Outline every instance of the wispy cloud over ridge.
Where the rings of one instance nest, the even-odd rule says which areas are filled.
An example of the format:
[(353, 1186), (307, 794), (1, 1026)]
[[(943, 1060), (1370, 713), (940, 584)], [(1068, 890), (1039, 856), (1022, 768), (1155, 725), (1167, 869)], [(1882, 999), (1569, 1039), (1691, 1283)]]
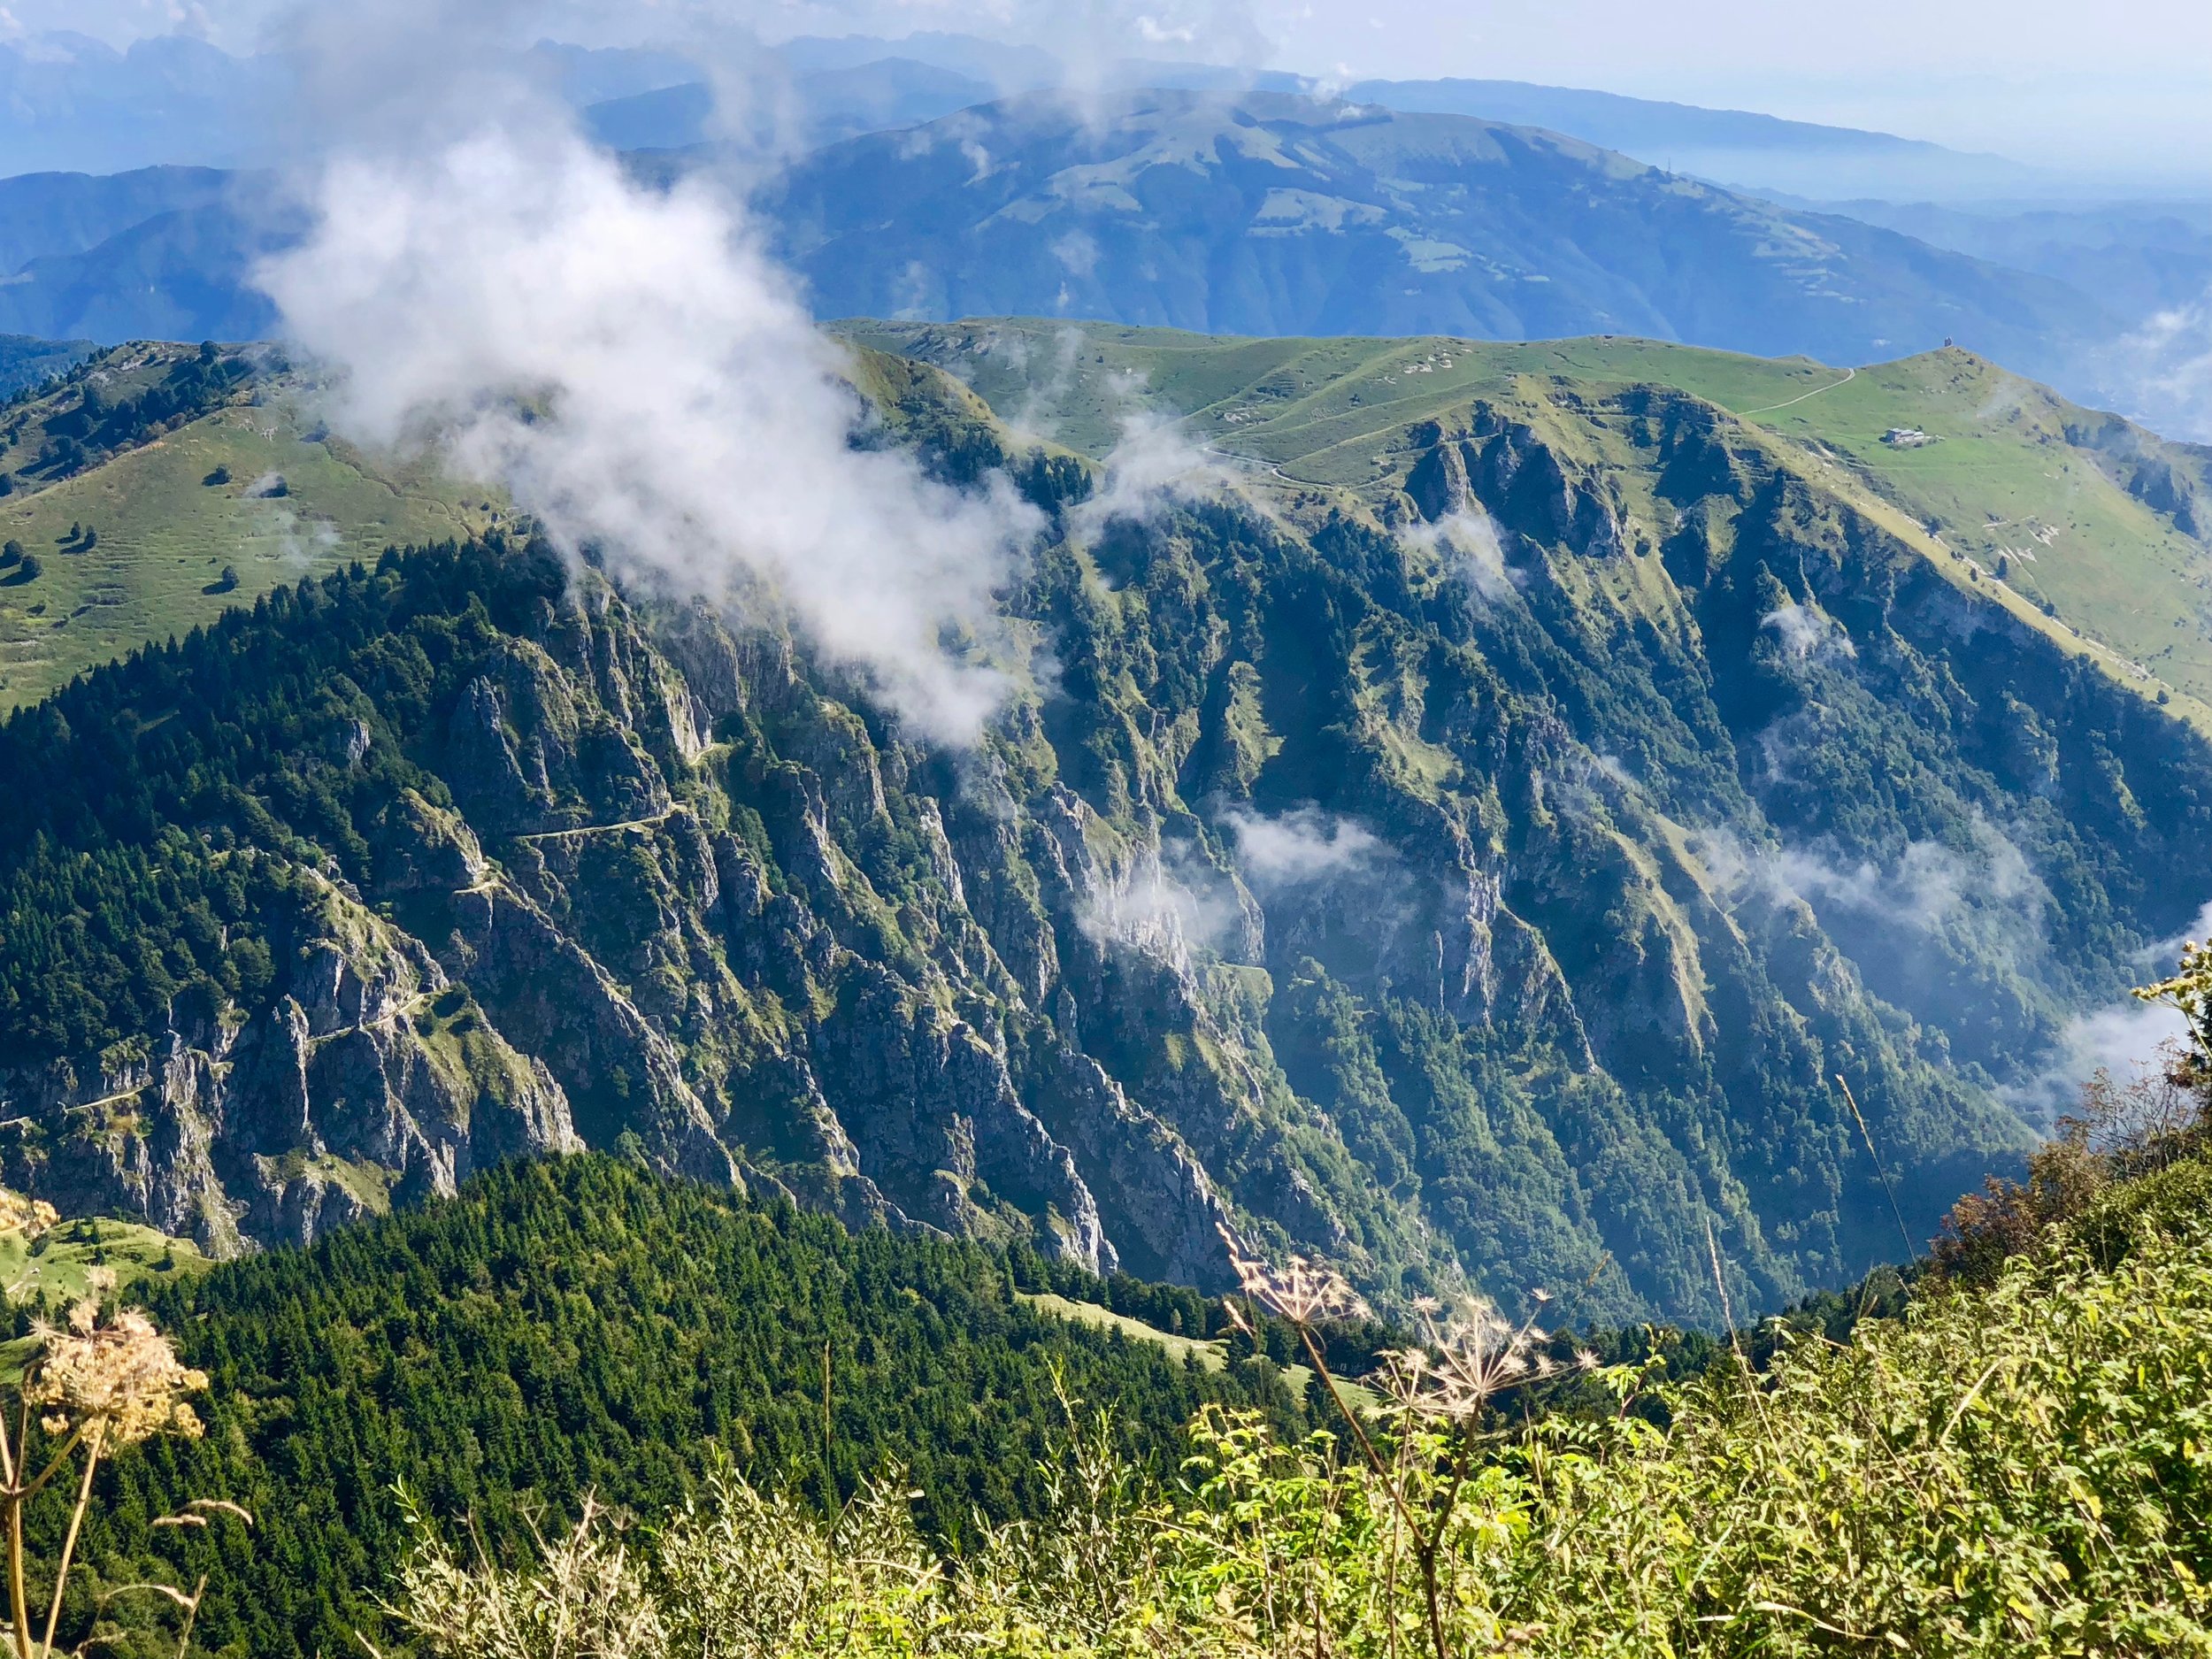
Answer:
[(1232, 813), (1226, 820), (1234, 834), (1240, 865), (1255, 883), (1263, 887), (1276, 887), (1336, 879), (1367, 871), (1389, 855), (1388, 847), (1356, 821), (1305, 806), (1272, 818), (1252, 812)]
[[(304, 185), (315, 227), (303, 246), (263, 263), (256, 280), (280, 308), (287, 336), (335, 369), (332, 422), (369, 444), (437, 447), (464, 472), (497, 481), (566, 549), (595, 549), (612, 570), (717, 601), (771, 598), (828, 659), (860, 672), (920, 730), (953, 741), (973, 735), (1002, 689), (994, 670), (949, 654), (942, 642), (988, 629), (992, 594), (1042, 523), (1002, 480), (977, 493), (933, 483), (906, 454), (850, 446), (864, 406), (846, 380), (844, 350), (818, 331), (733, 199), (706, 179), (650, 188), (582, 139), (563, 111), (514, 87), (481, 98), (478, 122), (443, 102), (418, 119), (411, 112), (433, 93), (357, 88), (362, 108)], [(456, 74), (453, 96), (476, 96), (475, 82)]]

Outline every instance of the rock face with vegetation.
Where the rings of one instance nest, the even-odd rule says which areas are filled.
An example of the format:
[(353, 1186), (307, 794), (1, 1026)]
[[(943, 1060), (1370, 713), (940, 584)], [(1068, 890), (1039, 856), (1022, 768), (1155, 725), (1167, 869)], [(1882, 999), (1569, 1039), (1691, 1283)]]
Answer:
[[(1005, 464), (1055, 521), (1006, 603), (1013, 690), (972, 748), (926, 745), (772, 622), (633, 594), (520, 539), (417, 550), (267, 597), (190, 639), (96, 673), (0, 727), (0, 903), (10, 946), (0, 964), (0, 1179), (71, 1210), (119, 1210), (225, 1252), (315, 1234), (503, 1157), (586, 1144), (902, 1231), (1029, 1241), (1062, 1262), (1217, 1286), (1228, 1271), (1218, 1227), (1327, 1255), (1386, 1297), (1455, 1285), (1583, 1286), (1582, 1315), (1717, 1312), (1715, 1254), (1739, 1312), (1847, 1279), (1897, 1247), (1885, 1179), (1917, 1231), (2031, 1138), (1998, 1085), (2076, 1011), (2124, 989), (2130, 954), (2186, 925), (2212, 798), (2212, 752), (2185, 722), (2069, 645), (2040, 613), (1964, 582), (1887, 516), (1709, 402), (1651, 387), (1486, 398), (1405, 430), (1391, 490), (1162, 501), (1117, 518), (1078, 457), (1015, 451), (977, 402), (926, 369), (870, 359), (892, 426), (955, 479)], [(1829, 1079), (1855, 1090), (1880, 1169)]]

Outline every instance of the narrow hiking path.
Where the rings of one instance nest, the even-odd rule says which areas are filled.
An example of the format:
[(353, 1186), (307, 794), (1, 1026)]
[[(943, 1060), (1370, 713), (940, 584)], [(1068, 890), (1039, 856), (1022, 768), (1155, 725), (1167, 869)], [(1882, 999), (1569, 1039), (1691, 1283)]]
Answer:
[(1841, 379), (1779, 403), (1753, 410), (1737, 411), (1740, 418), (1747, 418), (1786, 409), (1847, 383), (1855, 378), (1856, 367), (1848, 367), (1845, 372)]
[(509, 838), (513, 841), (523, 842), (592, 833), (603, 833), (657, 826), (664, 822), (680, 810), (680, 803), (672, 804), (650, 816), (611, 824), (578, 826), (559, 829), (518, 833)]

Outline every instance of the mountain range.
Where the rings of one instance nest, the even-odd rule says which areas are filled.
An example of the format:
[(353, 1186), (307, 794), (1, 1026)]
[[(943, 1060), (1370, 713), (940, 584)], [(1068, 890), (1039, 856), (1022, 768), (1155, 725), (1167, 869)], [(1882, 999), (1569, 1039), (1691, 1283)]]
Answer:
[[(509, 1156), (588, 1145), (903, 1231), (1025, 1242), (1066, 1263), (1221, 1286), (1222, 1228), (1329, 1256), (1388, 1301), (1452, 1286), (1583, 1286), (1582, 1317), (1717, 1316), (1709, 1226), (1740, 1310), (1850, 1279), (2032, 1141), (2034, 1073), (2197, 914), (2212, 765), (2197, 648), (2153, 672), (2089, 630), (2124, 635), (2129, 572), (2201, 571), (2204, 460), (1946, 351), (1858, 376), (1636, 342), (1243, 342), (1044, 323), (877, 328), (854, 362), (889, 435), (956, 480), (1008, 468), (1054, 525), (1005, 603), (1025, 648), (1002, 712), (972, 749), (920, 741), (767, 613), (680, 604), (565, 565), (517, 530), (349, 565), (338, 534), (300, 538), (332, 576), (270, 592), (275, 560), (242, 574), (254, 604), (93, 672), (0, 726), (0, 911), (12, 918), (0, 1005), (4, 1178), (73, 1211), (128, 1215), (221, 1255), (320, 1233)], [(12, 509), (27, 528), (75, 517), (39, 572), (0, 588), (11, 653), (67, 651), (87, 609), (45, 600), (98, 562), (116, 598), (167, 560), (137, 533), (84, 538), (85, 506), (150, 493), (138, 523), (164, 524), (200, 480), (191, 450), (280, 390), (265, 383), (67, 478), (32, 475)], [(1131, 387), (1181, 420), (1193, 480), (1134, 498), (1117, 480)], [(2055, 503), (2008, 531), (1996, 507), (2034, 471)], [(41, 405), (50, 431), (100, 386), (97, 361)], [(1057, 442), (1021, 438), (961, 378)]]
[[(0, 1517), (17, 1649), (128, 1659), (665, 1659), (666, 1655), (1770, 1657), (1855, 1649), (1974, 1659), (2212, 1651), (2212, 211), (2188, 201), (2055, 200), (2048, 177), (1899, 137), (1505, 81), (1333, 82), (936, 33), (757, 42), (743, 22), (867, 8), (557, 8), (603, 39), (665, 27), (712, 50), (519, 44), (513, 7), (288, 4), (262, 57), (1, 29), (0, 185)], [(1256, 55), (1248, 7), (990, 7), (1006, 30)], [(1899, 35), (1900, 88), (1974, 95), (1932, 26)], [(74, 0), (81, 26), (127, 30), (143, 0)], [(1708, 73), (1751, 42), (1679, 41)]]
[[(2212, 250), (2189, 204), (2012, 205), (2054, 188), (2029, 169), (1886, 134), (1507, 81), (1363, 81), (1333, 93), (1299, 75), (1136, 60), (1110, 65), (1077, 95), (1050, 53), (926, 31), (902, 39), (800, 37), (751, 55), (723, 115), (699, 59), (672, 50), (595, 50), (541, 42), (516, 63), (599, 140), (662, 175), (733, 161), (749, 184), (782, 157), (761, 197), (780, 246), (803, 265), (822, 316), (1032, 313), (1260, 333), (1444, 331), (1510, 338), (1614, 331), (1853, 364), (1955, 339), (2077, 396), (2189, 436), (2212, 432), (2212, 399), (2170, 362), (2200, 356)], [(239, 140), (272, 130), (288, 72), (277, 58), (237, 59), (187, 40), (145, 41), (125, 54), (74, 35), (0, 44), (0, 69), (25, 127), (12, 165), (118, 169), (127, 158), (228, 165), (27, 173), (0, 187), (0, 329), (47, 338), (257, 338), (274, 328), (273, 311), (243, 279), (255, 258), (298, 235), (302, 214), (263, 165), (293, 160)], [(1103, 166), (1158, 187), (1136, 212), (1083, 176)], [(991, 168), (948, 169), (942, 150), (988, 151)], [(995, 250), (973, 265), (958, 256), (970, 237)], [(1052, 233), (1025, 240), (1030, 217)]]
[[(1678, 173), (1740, 188), (1819, 197), (1863, 196), (1878, 193), (1900, 201), (1975, 202), (2037, 195), (2053, 188), (2036, 170), (1997, 157), (1974, 155), (1886, 134), (1506, 80), (1364, 81), (1336, 87), (1307, 76), (1157, 61), (1130, 61), (1117, 65), (1101, 89), (1173, 89), (1234, 96), (1256, 93), (1334, 98), (1402, 113), (1455, 114), (1558, 132)], [(919, 124), (1010, 95), (1056, 89), (1061, 78), (1052, 65), (985, 59), (942, 38), (922, 36), (907, 42), (877, 42), (882, 57), (785, 50), (793, 65), (783, 96), (800, 141), (818, 143), (865, 131)], [(585, 106), (586, 123), (603, 141), (623, 149), (680, 149), (712, 139), (715, 96), (703, 80), (688, 79)]]
[[(1838, 214), (1789, 209), (1705, 185), (1548, 132), (1449, 115), (1407, 115), (1284, 95), (1164, 91), (1112, 96), (1086, 112), (1054, 94), (987, 104), (916, 127), (849, 139), (806, 154), (758, 189), (756, 203), (780, 250), (805, 280), (818, 314), (949, 318), (967, 314), (1051, 314), (1256, 334), (1434, 332), (1511, 339), (1612, 332), (1854, 364), (1956, 340), (2088, 397), (2107, 394), (2097, 344), (2124, 333), (2128, 316), (2057, 276), (2016, 270)], [(274, 314), (245, 278), (255, 257), (296, 237), (302, 219), (269, 174), (161, 169), (108, 177), (35, 175), (3, 184), (17, 275), (0, 288), (0, 329), (54, 338), (255, 338), (272, 330)], [(713, 164), (712, 150), (641, 154), (640, 166), (667, 174)], [(856, 108), (905, 95), (866, 65)], [(641, 136), (620, 104), (604, 114), (610, 137)]]
[(1958, 336), (2032, 373), (2107, 323), (2093, 304), (2061, 283), (1986, 265), (1840, 217), (1789, 213), (1550, 133), (1462, 117), (1409, 115), (1283, 96), (1158, 92), (1110, 98), (1087, 111), (1049, 96), (985, 105), (896, 134), (873, 134), (815, 152), (784, 173), (763, 200), (820, 314), (948, 319), (973, 314), (1064, 315), (1257, 334), (1434, 333), (1510, 340), (1613, 332), (1849, 363), (1899, 354)]
[[(2016, 164), (1888, 134), (1511, 81), (1369, 81), (1337, 89), (1353, 100), (1410, 112), (1460, 113), (1551, 129), (1724, 183), (1815, 196), (1959, 201), (2048, 192), (2052, 182)], [(268, 165), (289, 158), (268, 139), (288, 94), (290, 73), (280, 54), (238, 58), (182, 35), (145, 39), (121, 51), (83, 35), (50, 33), (0, 42), (0, 82), (10, 96), (0, 127), (0, 173), (54, 170), (116, 172), (162, 165)], [(826, 138), (941, 117), (977, 103), (1071, 85), (1312, 94), (1325, 88), (1313, 77), (1174, 61), (1133, 60), (1086, 67), (1079, 77), (1050, 52), (937, 30), (897, 38), (799, 36), (750, 53), (741, 71), (779, 111), (780, 142)], [(519, 65), (625, 148), (678, 148), (709, 137), (710, 84), (733, 66), (673, 49), (589, 49), (543, 40), (520, 57)]]

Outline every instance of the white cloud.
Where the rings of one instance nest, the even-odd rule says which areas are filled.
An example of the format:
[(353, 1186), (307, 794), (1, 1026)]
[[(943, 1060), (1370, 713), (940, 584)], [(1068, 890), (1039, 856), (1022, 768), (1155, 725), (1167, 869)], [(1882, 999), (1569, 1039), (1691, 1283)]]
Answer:
[(308, 521), (303, 533), (303, 522), (297, 513), (273, 503), (271, 508), (263, 510), (257, 528), (277, 542), (277, 555), (292, 576), (303, 575), (328, 564), (341, 545), (341, 538), (334, 526), (324, 520)]
[[(2032, 1119), (2047, 1125), (2078, 1104), (2081, 1088), (2101, 1069), (2121, 1082), (2162, 1066), (2162, 1051), (2169, 1045), (2185, 1043), (2189, 1034), (2186, 1023), (2176, 1009), (2131, 998), (2075, 1018), (2064, 1026), (2052, 1054), (2036, 1073), (2002, 1090), (2009, 1103)], [(2135, 957), (2138, 971), (2147, 981), (2164, 978), (2177, 968), (2183, 944), (2212, 939), (2212, 902), (2206, 903), (2183, 933), (2147, 945)]]
[(840, 377), (841, 349), (817, 331), (733, 204), (702, 180), (658, 193), (638, 186), (560, 120), (520, 100), (498, 108), (495, 121), (419, 149), (394, 144), (388, 121), (366, 143), (340, 150), (312, 182), (316, 228), (301, 248), (265, 263), (256, 279), (280, 307), (287, 336), (340, 370), (330, 419), (358, 440), (383, 445), (435, 444), (465, 472), (497, 481), (565, 548), (598, 547), (611, 569), (724, 602), (770, 595), (828, 658), (863, 672), (918, 727), (948, 741), (971, 737), (1000, 697), (996, 672), (948, 655), (940, 639), (989, 626), (991, 591), (1041, 523), (1002, 480), (985, 495), (964, 495), (928, 481), (905, 454), (848, 447), (863, 406)]
[(1272, 816), (1248, 810), (1231, 811), (1223, 821), (1234, 840), (1237, 877), (1223, 872), (1192, 843), (1171, 841), (1099, 874), (1078, 917), (1085, 931), (1099, 941), (1187, 964), (1194, 950), (1257, 953), (1264, 924), (1252, 895), (1295, 906), (1317, 899), (1337, 900), (1341, 884), (1360, 883), (1356, 902), (1370, 926), (1395, 926), (1401, 895), (1379, 889), (1371, 879), (1394, 864), (1394, 849), (1356, 821), (1308, 805)]
[(2212, 901), (2208, 901), (2200, 908), (2191, 924), (2179, 933), (2146, 945), (2133, 957), (2146, 977), (2163, 977), (2176, 971), (2184, 946), (2212, 941)]
[(1485, 603), (1494, 603), (1514, 593), (1521, 579), (1507, 566), (1502, 544), (1494, 524), (1478, 507), (1450, 513), (1435, 522), (1420, 524), (1401, 533), (1409, 544), (1442, 552), (1451, 559), (1453, 569)]
[(2199, 302), (2158, 312), (2114, 348), (2116, 388), (2134, 400), (2131, 412), (2165, 435), (2197, 441), (2212, 439), (2212, 288)]
[(1787, 658), (1797, 663), (1855, 658), (1855, 649), (1845, 630), (1824, 613), (1791, 602), (1761, 618), (1758, 628), (1776, 634)]
[(1073, 385), (1086, 339), (1080, 326), (1063, 326), (1055, 337), (1048, 370), (1039, 368), (1042, 352), (1033, 352), (1026, 334), (1019, 331), (992, 333), (984, 349), (1021, 373), (1025, 388), (1019, 404), (1001, 412), (1002, 420), (1018, 437), (1032, 440), (1056, 436), (1056, 424), (1049, 415)]
[(2024, 1118), (2046, 1128), (2078, 1104), (2082, 1087), (2101, 1069), (2121, 1083), (2160, 1068), (2162, 1048), (2187, 1038), (2186, 1024), (2176, 1010), (2132, 1001), (2094, 1010), (2068, 1022), (2049, 1056), (2037, 1072), (1998, 1090), (2001, 1097)]
[(1120, 439), (1104, 462), (1104, 486), (1072, 514), (1073, 527), (1087, 539), (1094, 540), (1108, 524), (1119, 519), (1149, 526), (1171, 506), (1243, 495), (1238, 479), (1222, 461), (1208, 454), (1185, 435), (1173, 419), (1149, 413), (1138, 413), (1123, 419)]
[(1233, 888), (1217, 871), (1186, 846), (1172, 844), (1141, 854), (1118, 869), (1102, 869), (1083, 902), (1078, 924), (1094, 939), (1187, 966), (1194, 949), (1217, 949), (1237, 939), (1245, 918)]
[(1307, 806), (1271, 818), (1248, 812), (1232, 813), (1226, 820), (1235, 837), (1240, 865), (1258, 887), (1270, 887), (1333, 879), (1369, 870), (1390, 850), (1359, 823)]
[(1990, 910), (2039, 935), (2047, 892), (2017, 846), (1995, 826), (1978, 818), (1973, 824), (1974, 852), (1964, 855), (1931, 839), (1909, 841), (1895, 860), (1883, 866), (1865, 858), (1851, 864), (1814, 847), (1765, 849), (1748, 846), (1725, 828), (1708, 832), (1701, 838), (1701, 856), (1723, 889), (1733, 895), (1760, 894), (1770, 900), (1801, 900), (1818, 914), (1829, 909), (1880, 919), (1905, 929), (1925, 933), (1941, 930), (1970, 908)]
[(1085, 231), (1077, 228), (1061, 236), (1051, 244), (1051, 254), (1073, 275), (1087, 277), (1094, 273), (1101, 254), (1096, 239)]

